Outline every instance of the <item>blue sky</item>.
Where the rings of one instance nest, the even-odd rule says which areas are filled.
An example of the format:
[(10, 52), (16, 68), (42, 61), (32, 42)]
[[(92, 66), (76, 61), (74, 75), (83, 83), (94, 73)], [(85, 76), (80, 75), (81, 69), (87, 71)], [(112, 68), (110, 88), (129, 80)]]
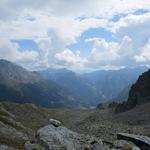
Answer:
[(24, 39), (20, 39), (22, 40), (12, 40), (12, 42), (17, 43), (19, 46), (19, 50), (21, 51), (25, 51), (30, 50), (28, 51), (33, 50), (38, 51), (38, 47), (36, 43), (35, 44), (34, 40)]
[(34, 0), (28, 1), (23, 0), (20, 2), (14, 0), (10, 3), (10, 1), (0, 2), (0, 36), (1, 40), (0, 47), (0, 58), (9, 60), (17, 63), (27, 68), (32, 70), (50, 68), (48, 67), (57, 68), (67, 68), (76, 71), (89, 71), (103, 69), (116, 69), (121, 67), (125, 67), (143, 65), (150, 65), (150, 32), (149, 28), (150, 24), (150, 0), (111, 0), (107, 1), (91, 0), (76, 1), (72, 0), (69, 1), (65, 0), (52, 0), (44, 1), (40, 0), (35, 4)]
[(83, 56), (85, 56), (89, 55), (90, 52), (93, 46), (94, 41), (88, 42), (84, 41), (87, 39), (92, 38), (102, 38), (106, 40), (107, 41), (113, 41), (116, 39), (114, 38), (112, 33), (103, 28), (93, 28), (91, 29), (90, 29), (86, 31), (78, 38), (76, 43), (69, 45), (68, 48), (69, 48), (73, 51), (78, 51), (76, 50), (82, 51)]

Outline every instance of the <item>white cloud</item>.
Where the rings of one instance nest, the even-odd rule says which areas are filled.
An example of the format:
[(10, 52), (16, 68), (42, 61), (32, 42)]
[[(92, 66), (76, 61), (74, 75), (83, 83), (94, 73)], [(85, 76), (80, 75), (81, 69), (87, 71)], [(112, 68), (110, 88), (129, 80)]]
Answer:
[(89, 62), (93, 62), (91, 64), (101, 65), (101, 66), (109, 64), (113, 61), (117, 59), (118, 55), (117, 52), (118, 48), (118, 44), (114, 42), (107, 42), (103, 39), (99, 39), (101, 40), (96, 40), (90, 55), (89, 58), (91, 61)]
[(95, 37), (91, 38), (88, 38), (83, 41), (87, 42), (91, 42), (99, 40), (101, 40), (101, 38)]
[[(88, 18), (83, 20), (66, 17), (57, 17), (49, 16), (41, 14), (36, 13), (31, 11), (32, 16), (35, 18), (35, 19), (31, 21), (23, 17), (16, 20), (8, 21), (10, 22), (4, 21), (0, 21), (0, 30), (1, 28), (0, 34), (1, 32), (0, 37), (3, 37), (11, 39), (30, 39), (47, 38), (50, 34), (50, 33), (49, 30), (54, 29), (57, 34), (58, 35), (69, 44), (76, 41), (76, 38), (80, 37), (83, 32), (91, 28), (103, 27), (106, 26), (107, 21), (104, 19)], [(49, 34), (46, 33), (48, 33), (49, 31)]]
[(18, 50), (19, 48), (20, 47), (16, 44), (9, 41), (5, 39), (1, 39), (0, 46), (0, 59), (5, 59), (15, 62), (27, 65), (28, 64), (33, 63), (36, 59), (38, 55), (38, 53), (34, 51), (24, 51), (22, 52)]
[(97, 0), (75, 0), (77, 1), (71, 0), (49, 0), (45, 1), (41, 0), (36, 0), (36, 4), (34, 0), (21, 0), (23, 1), (17, 0), (10, 0), (12, 1), (6, 0), (1, 0), (0, 5), (0, 18), (2, 19), (11, 18), (15, 18), (19, 16), (18, 12), (28, 11), (30, 10), (41, 11), (49, 15), (58, 16), (66, 16), (73, 17), (73, 18), (85, 16), (86, 17), (92, 16), (109, 17), (113, 16), (116, 14), (121, 13), (125, 13), (134, 11), (138, 9), (148, 9), (150, 8), (149, 4), (150, 4), (149, 0), (107, 0), (103, 1)]
[(55, 61), (59, 61), (58, 62), (67, 66), (77, 66), (81, 67), (82, 66), (86, 63), (88, 62), (86, 58), (82, 58), (80, 55), (80, 51), (78, 51), (74, 53), (68, 49), (64, 50), (63, 52), (59, 53), (56, 54), (55, 57), (57, 60)]
[(128, 66), (135, 65), (136, 61), (135, 63), (134, 57), (137, 52), (134, 48), (133, 50), (133, 42), (131, 38), (127, 36), (124, 36), (120, 43), (116, 42), (107, 42), (107, 41), (103, 39), (99, 39), (95, 41), (93, 48), (89, 56), (89, 63), (88, 65), (92, 66), (90, 67), (95, 67), (95, 68), (99, 66), (100, 67), (105, 66), (111, 66), (114, 68), (115, 66), (119, 67), (124, 66)]
[(141, 51), (139, 55), (135, 55), (134, 57), (136, 61), (137, 62), (141, 63), (139, 62), (143, 63), (141, 62), (150, 62), (150, 39), (147, 44), (141, 49)]
[[(28, 67), (30, 63), (34, 62), (35, 67), (69, 67), (81, 69), (90, 69), (103, 67), (112, 68), (119, 66), (135, 65), (135, 63), (143, 63), (147, 64), (149, 61), (149, 49), (150, 47), (148, 41), (150, 38), (150, 13), (145, 13), (140, 15), (132, 14), (134, 12), (140, 9), (150, 11), (150, 0), (107, 0), (103, 1), (97, 0), (49, 0), (45, 1), (41, 0), (36, 0), (36, 2), (32, 0), (0, 0), (0, 39), (7, 39), (5, 40), (1, 40), (0, 47), (0, 57), (8, 59), (26, 65)], [(82, 34), (86, 31), (93, 28), (98, 28), (101, 27), (112, 32), (114, 37), (115, 41), (107, 41), (98, 37), (85, 39), (85, 42), (93, 42), (93, 48), (87, 58), (83, 57), (82, 50), (80, 52), (73, 52), (68, 47), (70, 44), (77, 43)], [(38, 51), (20, 51), (18, 45), (9, 41), (15, 39), (19, 40), (26, 39), (34, 40), (38, 47)], [(120, 15), (121, 14), (129, 14), (125, 17), (123, 17), (118, 21), (114, 22), (112, 18), (116, 15)]]
[(145, 45), (148, 41), (150, 37), (150, 29), (149, 31), (150, 23), (150, 13), (144, 13), (146, 14), (136, 15), (129, 15), (123, 18), (122, 18), (117, 22), (113, 23), (111, 27), (111, 31), (114, 32), (115, 36), (119, 39), (125, 36), (126, 35), (130, 37), (133, 41), (134, 47), (136, 49)]

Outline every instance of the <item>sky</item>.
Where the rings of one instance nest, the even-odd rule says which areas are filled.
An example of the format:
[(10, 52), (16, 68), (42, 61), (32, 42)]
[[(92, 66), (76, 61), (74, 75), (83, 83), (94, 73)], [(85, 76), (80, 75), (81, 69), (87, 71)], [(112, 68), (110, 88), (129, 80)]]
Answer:
[(50, 68), (65, 68), (79, 72), (83, 72), (104, 69), (118, 69), (124, 67), (133, 67), (143, 65), (150, 65), (150, 0), (35, 0), (0, 0), (0, 59), (6, 59), (16, 63), (30, 70), (38, 70)]

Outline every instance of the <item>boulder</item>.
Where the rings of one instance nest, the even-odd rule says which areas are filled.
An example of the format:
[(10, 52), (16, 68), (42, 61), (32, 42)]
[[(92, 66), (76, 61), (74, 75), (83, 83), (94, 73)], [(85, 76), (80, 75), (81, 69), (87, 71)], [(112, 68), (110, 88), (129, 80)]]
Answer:
[(82, 134), (79, 134), (70, 130), (65, 127), (61, 126), (55, 127), (54, 125), (50, 124), (38, 130), (36, 136), (37, 142), (45, 148), (45, 149), (50, 150), (104, 150), (103, 147), (102, 142), (95, 138), (90, 136), (86, 136)]
[(118, 133), (117, 136), (118, 140), (119, 139), (130, 141), (134, 143), (136, 145), (142, 150), (150, 150), (150, 137), (137, 135), (125, 133)]
[(59, 127), (61, 124), (61, 122), (57, 120), (53, 119), (49, 119), (49, 123), (56, 127)]

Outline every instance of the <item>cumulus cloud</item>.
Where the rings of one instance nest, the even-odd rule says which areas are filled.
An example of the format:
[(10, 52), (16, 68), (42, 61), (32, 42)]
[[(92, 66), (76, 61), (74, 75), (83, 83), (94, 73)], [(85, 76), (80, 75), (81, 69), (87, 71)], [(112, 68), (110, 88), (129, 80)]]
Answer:
[(148, 43), (142, 48), (139, 55), (135, 55), (134, 58), (136, 61), (136, 62), (140, 62), (138, 63), (142, 62), (142, 63), (146, 62), (150, 62), (150, 38), (148, 42)]
[[(83, 69), (95, 69), (101, 67), (110, 68), (114, 68), (122, 66), (135, 65), (140, 63), (145, 64), (149, 63), (150, 33), (149, 27), (150, 27), (150, 0), (107, 0), (103, 1), (97, 0), (49, 0), (45, 1), (41, 0), (36, 0), (36, 4), (34, 0), (0, 0), (0, 38), (6, 40), (1, 40), (0, 47), (0, 58), (8, 59), (22, 64), (27, 67), (34, 62), (33, 66), (37, 68), (50, 67), (65, 67)], [(84, 39), (85, 44), (92, 44), (92, 49), (85, 57), (81, 50), (76, 52), (68, 48), (70, 44), (74, 44), (79, 42), (80, 38), (84, 32), (94, 28), (104, 28), (112, 33), (112, 37), (115, 37), (109, 41), (100, 37), (95, 38), (91, 37)], [(12, 42), (10, 41), (15, 39), (19, 40), (28, 39), (33, 40), (37, 45), (37, 51), (22, 51), (18, 44)], [(148, 12), (138, 14), (134, 13), (142, 9)], [(118, 15), (122, 17), (116, 21), (113, 18)], [(124, 16), (121, 14), (127, 14)]]
[(117, 59), (118, 55), (117, 52), (118, 48), (118, 44), (114, 42), (107, 42), (103, 39), (99, 39), (101, 40), (96, 40), (94, 44), (93, 48), (89, 56), (90, 62), (94, 62), (90, 64), (95, 65), (97, 65), (95, 66), (99, 65), (103, 66), (109, 64), (113, 61)]
[(59, 63), (63, 64), (67, 66), (76, 66), (76, 65), (80, 67), (84, 65), (84, 64), (88, 62), (89, 61), (85, 58), (82, 58), (80, 55), (80, 51), (78, 51), (74, 53), (68, 49), (64, 50), (63, 52), (59, 53), (56, 54), (55, 57)]
[(131, 38), (127, 36), (124, 36), (120, 42), (108, 42), (104, 39), (99, 39), (95, 40), (95, 42), (92, 50), (89, 56), (89, 64), (87, 65), (90, 65), (95, 68), (99, 66), (112, 66), (114, 69), (114, 66), (118, 66), (119, 67), (135, 65), (136, 63), (134, 59), (134, 56), (140, 51), (135, 50), (133, 47), (133, 42)]
[(19, 49), (19, 46), (15, 43), (11, 43), (13, 42), (6, 40), (8, 39), (1, 39), (0, 46), (0, 59), (5, 59), (15, 62), (23, 64), (29, 63), (27, 64), (33, 63), (36, 59), (38, 55), (38, 53), (34, 51), (25, 51), (21, 52), (17, 49)]
[(121, 38), (125, 36), (126, 35), (130, 37), (131, 37), (134, 42), (134, 46), (136, 49), (145, 45), (148, 41), (150, 37), (150, 29), (149, 31), (150, 23), (150, 13), (146, 13), (144, 14), (138, 15), (134, 15), (132, 14), (120, 19), (118, 22), (113, 23), (111, 27), (111, 31), (114, 32), (114, 33), (117, 38)]

